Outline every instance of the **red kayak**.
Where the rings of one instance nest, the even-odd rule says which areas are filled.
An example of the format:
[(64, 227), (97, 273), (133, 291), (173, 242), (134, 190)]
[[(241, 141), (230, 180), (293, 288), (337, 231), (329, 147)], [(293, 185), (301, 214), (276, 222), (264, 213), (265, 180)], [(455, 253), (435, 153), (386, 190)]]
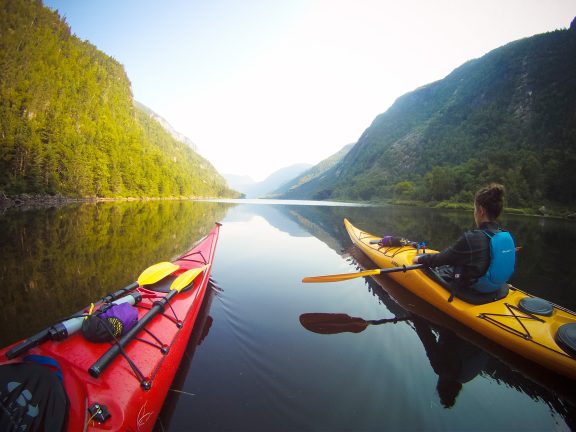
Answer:
[[(87, 430), (146, 431), (152, 430), (179, 365), (205, 296), (221, 224), (216, 224), (209, 234), (190, 250), (174, 261), (156, 264), (146, 269), (134, 283), (101, 299), (93, 305), (25, 340), (0, 351), (0, 431), (62, 430), (75, 431)], [(99, 337), (108, 338), (108, 342), (99, 342)]]

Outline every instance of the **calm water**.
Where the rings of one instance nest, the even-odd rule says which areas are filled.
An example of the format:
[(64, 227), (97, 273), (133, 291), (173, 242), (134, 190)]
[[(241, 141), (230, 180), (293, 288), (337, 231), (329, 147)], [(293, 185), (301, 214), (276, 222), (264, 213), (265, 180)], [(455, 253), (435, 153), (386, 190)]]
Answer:
[[(176, 431), (364, 431), (387, 430), (576, 430), (576, 395), (574, 385), (505, 351), (446, 318), (385, 277), (328, 284), (301, 284), (303, 276), (349, 272), (371, 264), (351, 246), (341, 221), (345, 216), (358, 226), (374, 233), (401, 235), (442, 249), (473, 224), (471, 213), (406, 208), (199, 202), (151, 202), (89, 205), (55, 209), (0, 214), (0, 344), (4, 346), (52, 323), (64, 314), (75, 312), (93, 299), (130, 283), (145, 266), (177, 256), (205, 233), (216, 220), (223, 223), (212, 276), (216, 283), (205, 305), (200, 323), (192, 338), (156, 429)], [(523, 248), (513, 283), (522, 289), (572, 309), (576, 309), (576, 249), (576, 226), (573, 222), (506, 215), (502, 221)], [(366, 320), (395, 319), (399, 321), (371, 325), (354, 333), (323, 334), (306, 329), (299, 321), (304, 314), (340, 313)]]

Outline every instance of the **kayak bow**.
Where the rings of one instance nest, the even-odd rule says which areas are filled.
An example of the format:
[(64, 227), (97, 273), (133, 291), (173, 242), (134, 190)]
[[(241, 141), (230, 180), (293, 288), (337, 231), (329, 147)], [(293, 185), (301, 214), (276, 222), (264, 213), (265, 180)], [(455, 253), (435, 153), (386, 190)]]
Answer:
[[(0, 413), (0, 429), (35, 421), (29, 413), (35, 414), (42, 427), (52, 430), (35, 410), (42, 412), (42, 401), (36, 400), (36, 386), (20, 392), (20, 400), (26, 397), (30, 402), (28, 413), (15, 415), (18, 403), (4, 403), (9, 395), (15, 401), (19, 394), (4, 394), (14, 389), (13, 380), (7, 375), (18, 366), (27, 367), (34, 361), (47, 359), (61, 374), (64, 391), (70, 406), (63, 410), (68, 431), (89, 430), (148, 431), (152, 430), (177, 370), (194, 326), (206, 292), (219, 234), (220, 224), (216, 224), (208, 235), (182, 256), (170, 263), (160, 263), (145, 269), (136, 282), (96, 303), (96, 309), (110, 303), (127, 301), (137, 304), (138, 321), (132, 329), (111, 343), (93, 343), (88, 341), (79, 330), (84, 316), (72, 317), (64, 321), (71, 321), (73, 330), (60, 339), (50, 337), (49, 330), (59, 325), (54, 326), (25, 341), (0, 350), (0, 388), (3, 412), (10, 411), (9, 420)], [(88, 308), (77, 315), (87, 314)]]

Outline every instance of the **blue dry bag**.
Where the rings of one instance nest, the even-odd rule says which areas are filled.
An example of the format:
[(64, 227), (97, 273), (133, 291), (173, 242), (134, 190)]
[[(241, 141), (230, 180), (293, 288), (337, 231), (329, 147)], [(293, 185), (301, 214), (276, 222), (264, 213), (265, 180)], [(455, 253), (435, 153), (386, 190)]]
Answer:
[(500, 231), (496, 233), (482, 231), (490, 238), (490, 251), (491, 259), (489, 267), (487, 271), (472, 287), (479, 292), (487, 293), (499, 290), (503, 284), (507, 283), (514, 271), (515, 265), (515, 245), (511, 235), (505, 231)]

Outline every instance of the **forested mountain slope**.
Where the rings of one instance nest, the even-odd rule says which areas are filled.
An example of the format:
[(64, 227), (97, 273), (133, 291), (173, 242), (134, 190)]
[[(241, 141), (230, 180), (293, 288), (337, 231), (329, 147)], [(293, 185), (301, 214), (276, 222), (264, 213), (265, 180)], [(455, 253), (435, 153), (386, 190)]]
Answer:
[(353, 200), (418, 199), (428, 201), (451, 201), (470, 202), (473, 192), (478, 186), (490, 181), (500, 181), (508, 188), (509, 206), (532, 207), (543, 204), (564, 207), (574, 206), (576, 202), (576, 177), (573, 170), (576, 165), (576, 19), (568, 30), (559, 30), (516, 41), (494, 50), (482, 57), (465, 63), (443, 79), (422, 87), (402, 96), (384, 113), (377, 117), (346, 156), (324, 176), (307, 184), (307, 198)]
[(55, 12), (45, 8), (40, 0), (0, 0), (0, 189), (9, 194), (25, 193), (58, 194), (69, 196), (115, 197), (221, 196), (233, 196), (234, 192), (228, 189), (224, 180), (208, 162), (183, 143), (176, 141), (154, 120), (142, 111), (135, 109), (129, 80), (122, 65), (86, 41), (82, 41), (72, 34), (68, 25)]

